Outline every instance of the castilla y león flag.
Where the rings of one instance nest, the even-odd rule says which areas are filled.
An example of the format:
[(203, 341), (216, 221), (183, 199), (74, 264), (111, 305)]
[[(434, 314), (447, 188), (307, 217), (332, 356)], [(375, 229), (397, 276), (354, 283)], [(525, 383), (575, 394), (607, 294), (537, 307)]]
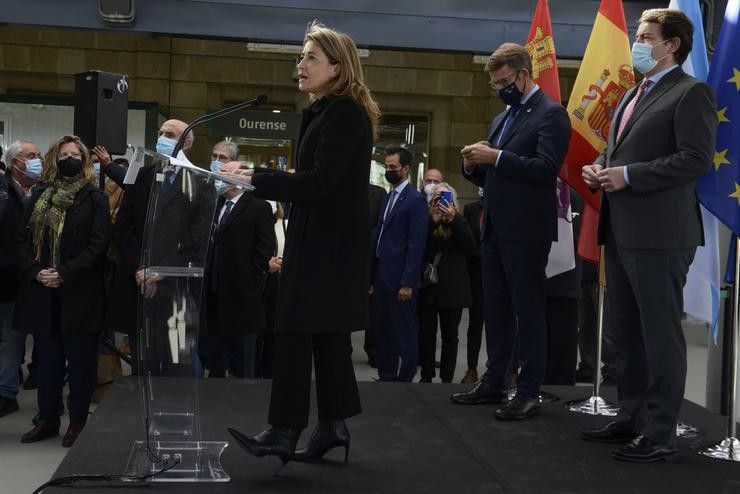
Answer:
[[(558, 103), (561, 99), (556, 55), (547, 0), (538, 0), (529, 33), (526, 47), (532, 58), (533, 79), (547, 96)], [(548, 278), (575, 268), (575, 260), (570, 195), (569, 187), (558, 179), (556, 195), (558, 203), (558, 240), (552, 243), (545, 274)]]
[(584, 165), (591, 164), (606, 146), (611, 121), (621, 96), (635, 84), (631, 53), (623, 7), (621, 0), (601, 0), (597, 15), (567, 107), (573, 130), (562, 176), (581, 196), (592, 211), (586, 206), (579, 241), (579, 255), (590, 260), (598, 260), (595, 237), (596, 213), (599, 209), (601, 192), (593, 193), (582, 179), (581, 170)]

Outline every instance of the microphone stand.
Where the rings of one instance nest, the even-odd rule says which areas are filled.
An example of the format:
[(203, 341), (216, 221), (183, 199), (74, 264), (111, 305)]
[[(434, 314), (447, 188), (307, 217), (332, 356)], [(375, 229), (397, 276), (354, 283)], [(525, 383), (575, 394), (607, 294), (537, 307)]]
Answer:
[(238, 111), (249, 108), (254, 108), (266, 102), (267, 100), (267, 96), (263, 94), (249, 101), (238, 104), (197, 118), (185, 128), (175, 147), (171, 156), (176, 157), (178, 153), (182, 148), (187, 135), (191, 130), (197, 126), (207, 122)]

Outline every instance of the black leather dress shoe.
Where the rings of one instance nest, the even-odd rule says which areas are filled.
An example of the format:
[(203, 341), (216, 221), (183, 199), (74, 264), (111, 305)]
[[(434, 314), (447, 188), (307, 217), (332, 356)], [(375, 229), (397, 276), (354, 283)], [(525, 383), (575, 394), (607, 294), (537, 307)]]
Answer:
[(643, 463), (660, 461), (673, 459), (677, 454), (676, 447), (664, 444), (657, 443), (641, 435), (622, 447), (612, 451), (612, 457), (619, 460), (626, 461)]
[(602, 428), (596, 428), (586, 429), (581, 431), (581, 438), (585, 440), (598, 442), (611, 443), (625, 443), (631, 441), (639, 436), (639, 432), (632, 429), (622, 427), (614, 421), (612, 421)]
[(540, 412), (541, 404), (538, 397), (533, 398), (529, 398), (521, 393), (517, 393), (514, 398), (502, 407), (496, 410), (494, 414), (496, 419), (505, 421), (522, 420), (529, 418)]
[(478, 381), (469, 391), (454, 393), (450, 396), (451, 401), (458, 404), (474, 405), (487, 403), (502, 404), (507, 402), (508, 398), (507, 390), (494, 387), (482, 381)]
[(252, 455), (258, 457), (271, 455), (276, 456), (283, 462), (281, 464), (272, 475), (277, 475), (283, 467), (294, 455), (297, 442), (302, 429), (291, 429), (272, 426), (271, 427), (253, 437), (249, 437), (231, 428), (227, 428), (228, 431), (243, 450)]
[(293, 460), (301, 462), (311, 462), (319, 460), (330, 450), (337, 447), (344, 447), (345, 451), (345, 464), (348, 460), (350, 440), (350, 435), (344, 420), (338, 420), (334, 421), (320, 421), (313, 433), (306, 447), (296, 450), (292, 458)]

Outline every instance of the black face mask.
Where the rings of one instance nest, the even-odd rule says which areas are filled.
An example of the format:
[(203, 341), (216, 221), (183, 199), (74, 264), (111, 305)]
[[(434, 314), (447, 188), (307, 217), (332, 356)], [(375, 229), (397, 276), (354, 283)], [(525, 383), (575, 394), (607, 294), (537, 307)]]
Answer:
[(519, 78), (518, 73), (516, 79), (509, 85), (503, 88), (498, 91), (499, 98), (505, 103), (510, 106), (516, 106), (520, 104), (522, 99), (523, 95), (522, 91), (515, 85)]
[(57, 162), (58, 169), (61, 174), (66, 177), (73, 177), (79, 175), (82, 171), (82, 160), (71, 156), (69, 156)]
[(391, 185), (395, 185), (399, 183), (401, 180), (401, 178), (397, 170), (386, 170), (385, 174), (385, 178)]

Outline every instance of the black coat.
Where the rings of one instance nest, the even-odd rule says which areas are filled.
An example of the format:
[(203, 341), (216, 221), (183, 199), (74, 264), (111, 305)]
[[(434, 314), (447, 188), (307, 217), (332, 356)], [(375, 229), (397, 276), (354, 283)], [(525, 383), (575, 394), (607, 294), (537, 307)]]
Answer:
[(481, 259), (481, 218), (483, 211), (483, 205), (481, 199), (464, 206), (463, 215), (470, 229), (476, 244), (476, 246), (470, 257), (470, 262), (480, 265)]
[(424, 263), (432, 263), (436, 254), (442, 252), (438, 265), (438, 283), (422, 288), (419, 292), (418, 303), (424, 305), (435, 305), (440, 308), (454, 308), (469, 307), (472, 301), (472, 295), (468, 267), (468, 260), (475, 248), (475, 241), (467, 223), (460, 214), (456, 214), (454, 218), (448, 225), (452, 232), (451, 237), (447, 238), (434, 236), (432, 232), (438, 225), (432, 221), (429, 222), (428, 234), (424, 259)]
[[(260, 332), (266, 330), (266, 320), (262, 297), (262, 289), (269, 260), (275, 248), (274, 222), (271, 207), (266, 201), (252, 197), (249, 193), (243, 193), (222, 225), (214, 231), (209, 268), (206, 274), (208, 327), (209, 334), (229, 335)], [(218, 222), (218, 217), (225, 200), (219, 200), (215, 221)], [(215, 294), (213, 290), (213, 273), (216, 269)]]
[(22, 191), (12, 179), (6, 175), (0, 175), (0, 303), (12, 302), (16, 300), (18, 289), (18, 270), (16, 234), (23, 220), (24, 200)]
[(355, 330), (367, 328), (369, 273), (365, 268), (370, 257), (368, 238), (369, 224), (368, 182), (373, 140), (370, 120), (362, 107), (349, 96), (318, 100), (303, 112), (303, 119), (297, 154), (296, 174), (262, 169), (252, 177), (256, 196), (274, 200), (289, 201), (292, 205), (288, 225), (278, 300), (277, 332), (307, 334)]
[[(32, 229), (29, 225), (30, 216), (41, 193), (48, 187), (42, 184), (36, 188), (26, 208), (23, 225), (18, 234), (18, 254), (20, 281), (20, 289), (15, 308), (15, 326), (27, 332), (37, 334), (50, 334), (52, 330), (52, 292), (56, 291), (61, 306), (60, 325), (62, 334), (81, 333), (95, 333), (101, 331), (104, 312), (104, 266), (111, 235), (111, 225), (108, 200), (105, 194), (90, 184), (86, 184), (78, 193), (72, 205), (67, 210), (61, 237), (60, 254), (60, 265), (56, 268), (63, 282), (59, 288), (53, 289), (45, 287), (36, 280), (37, 274), (49, 265), (35, 260)], [(43, 259), (50, 259), (47, 243), (42, 254)]]

